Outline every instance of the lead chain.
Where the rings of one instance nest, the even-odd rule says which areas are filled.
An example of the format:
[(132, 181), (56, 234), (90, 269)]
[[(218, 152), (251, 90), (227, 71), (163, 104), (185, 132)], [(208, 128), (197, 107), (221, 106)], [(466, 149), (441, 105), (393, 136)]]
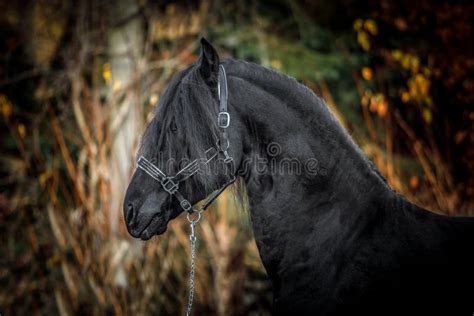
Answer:
[(186, 316), (190, 316), (191, 314), (193, 302), (195, 286), (195, 270), (196, 248), (196, 243), (197, 239), (195, 233), (195, 226), (199, 220), (200, 218), (200, 213), (198, 213), (199, 215), (198, 219), (194, 220), (190, 220), (191, 233), (190, 233), (189, 237), (191, 245), (191, 262), (189, 280), (189, 291), (187, 309)]

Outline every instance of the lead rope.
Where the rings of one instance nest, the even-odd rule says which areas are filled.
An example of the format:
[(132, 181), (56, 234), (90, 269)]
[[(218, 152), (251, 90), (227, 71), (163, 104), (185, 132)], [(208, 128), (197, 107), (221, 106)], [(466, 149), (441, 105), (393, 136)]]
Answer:
[(195, 232), (195, 227), (201, 218), (201, 214), (203, 210), (202, 208), (198, 210), (192, 210), (198, 216), (195, 220), (190, 217), (191, 212), (187, 214), (187, 218), (190, 224), (191, 232), (189, 236), (191, 247), (191, 261), (189, 279), (189, 290), (187, 307), (186, 316), (191, 316), (193, 302), (195, 286), (195, 277), (196, 255), (196, 246), (197, 238)]

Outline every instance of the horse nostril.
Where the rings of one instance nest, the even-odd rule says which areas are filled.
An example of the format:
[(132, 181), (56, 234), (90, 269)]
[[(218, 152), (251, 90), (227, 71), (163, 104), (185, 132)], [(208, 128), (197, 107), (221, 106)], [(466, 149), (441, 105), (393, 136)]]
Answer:
[(134, 211), (133, 206), (132, 204), (128, 204), (126, 216), (126, 222), (130, 224), (134, 217)]

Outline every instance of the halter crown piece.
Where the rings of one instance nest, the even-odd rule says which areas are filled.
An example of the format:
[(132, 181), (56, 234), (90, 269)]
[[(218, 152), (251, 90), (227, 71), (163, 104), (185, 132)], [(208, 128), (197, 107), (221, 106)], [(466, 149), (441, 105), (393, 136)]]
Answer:
[[(230, 115), (228, 111), (228, 92), (225, 68), (220, 64), (219, 69), (218, 85), (219, 111), (217, 121), (218, 126), (221, 132), (220, 139), (217, 140), (215, 146), (210, 148), (205, 151), (206, 157), (195, 159), (183, 168), (174, 176), (168, 176), (156, 166), (144, 157), (140, 156), (137, 162), (137, 166), (155, 180), (159, 182), (164, 190), (177, 198), (182, 209), (187, 212), (187, 218), (190, 223), (191, 231), (190, 237), (191, 245), (191, 266), (189, 284), (189, 292), (186, 316), (191, 314), (194, 292), (195, 256), (196, 243), (195, 226), (201, 218), (201, 213), (230, 185), (236, 180), (235, 174), (234, 159), (227, 153), (230, 145), (226, 130), (230, 124)], [(213, 159), (217, 158), (219, 154), (223, 155), (224, 161), (229, 168), (231, 177), (222, 187), (212, 192), (200, 207), (196, 209), (193, 206), (179, 191), (179, 184), (192, 176), (199, 171), (201, 167), (210, 163)], [(191, 216), (193, 213), (197, 215), (193, 219)]]

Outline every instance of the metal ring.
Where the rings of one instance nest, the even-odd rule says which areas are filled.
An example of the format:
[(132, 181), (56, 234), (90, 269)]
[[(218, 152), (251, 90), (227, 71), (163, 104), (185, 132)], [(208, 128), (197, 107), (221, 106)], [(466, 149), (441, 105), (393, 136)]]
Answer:
[[(189, 213), (187, 213), (187, 218), (190, 224), (191, 222), (191, 224), (199, 222), (201, 218), (201, 212), (203, 211), (197, 211), (193, 209), (193, 212)], [(191, 219), (190, 215), (192, 214), (197, 214), (197, 218), (195, 219)]]

